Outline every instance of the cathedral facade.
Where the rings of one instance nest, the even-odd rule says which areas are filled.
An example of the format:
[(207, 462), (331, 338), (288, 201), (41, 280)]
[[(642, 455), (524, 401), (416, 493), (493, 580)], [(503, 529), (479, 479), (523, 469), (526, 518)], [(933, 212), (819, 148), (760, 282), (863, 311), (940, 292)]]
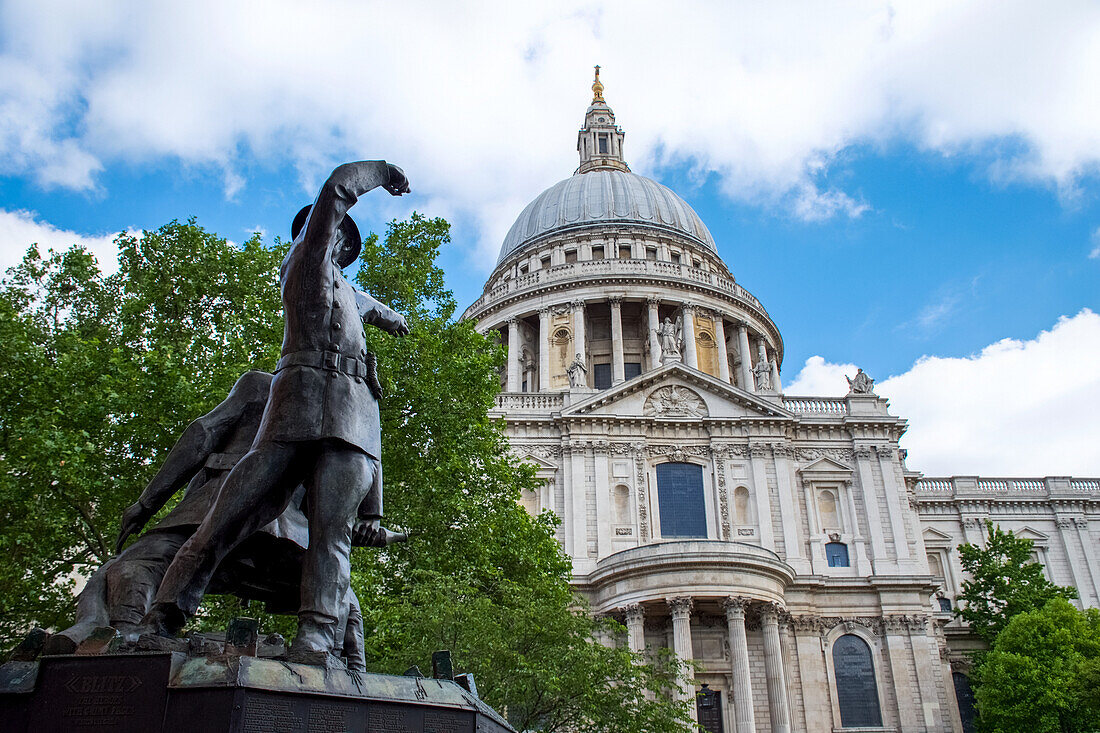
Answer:
[(696, 699), (697, 719), (709, 732), (962, 731), (968, 715), (966, 656), (973, 639), (951, 613), (963, 577), (956, 548), (963, 542), (981, 543), (986, 518), (1032, 539), (1052, 581), (1078, 587), (1084, 604), (1100, 605), (1100, 481), (1065, 478), (1020, 479), (928, 478), (907, 469), (899, 441), (907, 427), (859, 372), (845, 398), (790, 396), (782, 390), (783, 340), (765, 307), (729, 272), (706, 225), (683, 199), (661, 184), (631, 172), (623, 155), (624, 134), (604, 100), (598, 74), (578, 139), (579, 167), (572, 176), (548, 188), (523, 210), (508, 234), (483, 294), (465, 313), (483, 332), (498, 331), (509, 353), (497, 405), (514, 452), (536, 466), (542, 488), (522, 498), (530, 512), (553, 511), (561, 520), (558, 538), (573, 561), (574, 585), (596, 613), (617, 617), (629, 631), (624, 639), (607, 639), (639, 651), (666, 647), (699, 667), (695, 686), (678, 693)]

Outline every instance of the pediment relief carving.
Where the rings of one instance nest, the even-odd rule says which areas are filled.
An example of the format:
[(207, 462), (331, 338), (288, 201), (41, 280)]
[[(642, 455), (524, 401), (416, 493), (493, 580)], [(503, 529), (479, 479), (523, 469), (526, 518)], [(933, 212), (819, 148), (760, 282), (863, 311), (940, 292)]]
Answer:
[(689, 388), (677, 385), (668, 385), (654, 390), (648, 397), (645, 403), (644, 412), (645, 416), (664, 417), (704, 417), (708, 415), (708, 410), (706, 404), (699, 394)]

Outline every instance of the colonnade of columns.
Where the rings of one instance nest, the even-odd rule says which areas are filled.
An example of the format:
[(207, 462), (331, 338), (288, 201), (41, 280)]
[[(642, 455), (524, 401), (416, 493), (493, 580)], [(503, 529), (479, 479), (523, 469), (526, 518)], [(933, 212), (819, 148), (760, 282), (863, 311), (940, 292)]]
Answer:
[[(717, 377), (723, 381), (736, 384), (751, 392), (757, 391), (754, 366), (763, 361), (769, 364), (771, 391), (780, 391), (779, 368), (774, 350), (769, 353), (766, 337), (754, 333), (755, 351), (750, 344), (749, 326), (746, 322), (733, 321), (737, 333), (736, 346), (740, 361), (737, 377), (730, 370), (724, 313), (716, 312), (714, 319), (714, 337), (717, 350)], [(529, 391), (534, 391), (532, 383), (535, 370), (532, 365), (528, 375), (521, 364), (520, 325), (516, 316), (506, 320), (508, 355), (505, 390), (511, 392), (521, 392), (523, 378), (527, 378)], [(625, 381), (622, 311), (623, 295), (613, 295), (607, 298), (611, 317), (612, 385)], [(540, 308), (537, 347), (538, 391), (550, 391), (551, 307)], [(696, 305), (689, 303), (672, 303), (679, 306), (682, 319), (682, 360), (685, 365), (698, 370), (699, 362), (695, 328)], [(666, 302), (654, 295), (646, 299), (647, 308), (646, 321), (648, 334), (649, 356), (647, 371), (660, 366), (660, 345), (656, 332), (660, 325), (659, 307)], [(569, 304), (573, 337), (573, 352), (584, 355), (587, 351), (586, 310), (591, 304), (576, 299)]]
[[(753, 680), (750, 670), (746, 613), (751, 606), (759, 618), (763, 641), (765, 676), (763, 683), (766, 689), (771, 729), (774, 733), (791, 733), (791, 715), (786, 671), (780, 631), (780, 617), (786, 612), (777, 604), (737, 596), (724, 598), (723, 605), (727, 621), (731, 684), (729, 698), (732, 705), (736, 733), (756, 733), (756, 724), (753, 700), (754, 688), (761, 684), (761, 680)], [(690, 665), (693, 659), (690, 618), (695, 605), (691, 597), (677, 597), (666, 600), (672, 623), (673, 649), (680, 660)], [(640, 604), (631, 604), (622, 609), (626, 620), (628, 646), (632, 651), (641, 652), (645, 649), (644, 623), (646, 609)], [(681, 694), (686, 698), (692, 696), (694, 691), (685, 689)]]

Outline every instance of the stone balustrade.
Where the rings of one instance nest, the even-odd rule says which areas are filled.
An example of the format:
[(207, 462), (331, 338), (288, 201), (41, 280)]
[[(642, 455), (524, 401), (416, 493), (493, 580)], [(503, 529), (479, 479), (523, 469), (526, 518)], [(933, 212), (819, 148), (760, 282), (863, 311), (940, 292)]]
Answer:
[(496, 407), (503, 410), (516, 411), (545, 411), (550, 412), (560, 410), (564, 407), (564, 393), (540, 393), (503, 392), (496, 396)]
[(650, 275), (656, 278), (686, 280), (708, 286), (729, 295), (767, 315), (760, 301), (730, 278), (716, 271), (692, 267), (681, 263), (640, 259), (605, 259), (583, 261), (561, 264), (527, 273), (497, 285), (487, 291), (467, 309), (466, 313), (474, 313), (510, 295), (550, 284), (573, 280), (586, 280), (596, 276), (641, 276)]
[(915, 491), (918, 496), (933, 497), (963, 493), (1018, 494), (1036, 494), (1043, 495), (1068, 491), (1074, 493), (1100, 493), (1100, 479), (1030, 478), (981, 478), (956, 476), (923, 478), (916, 482)]
[(783, 396), (783, 407), (793, 413), (807, 415), (844, 416), (850, 413), (846, 398), (800, 397), (791, 397)]

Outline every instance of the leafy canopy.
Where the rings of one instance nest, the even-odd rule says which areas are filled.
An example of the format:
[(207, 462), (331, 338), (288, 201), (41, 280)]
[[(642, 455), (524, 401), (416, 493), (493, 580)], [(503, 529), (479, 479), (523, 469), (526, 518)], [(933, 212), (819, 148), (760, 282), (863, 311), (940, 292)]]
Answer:
[(955, 614), (969, 623), (972, 630), (990, 644), (1017, 614), (1041, 609), (1052, 598), (1072, 599), (1077, 597), (1076, 588), (1056, 586), (1043, 575), (1043, 565), (1030, 559), (1034, 544), (1031, 540), (1019, 537), (987, 521), (987, 540), (985, 548), (970, 544), (960, 545), (959, 550), (962, 567), (972, 578), (964, 581)]
[(1055, 597), (1038, 610), (1024, 611), (1014, 616), (996, 638), (973, 675), (978, 686), (975, 694), (979, 710), (981, 728), (992, 733), (1006, 733), (1025, 730), (1031, 733), (1072, 733), (1100, 730), (1100, 610), (1079, 611), (1063, 598)]

